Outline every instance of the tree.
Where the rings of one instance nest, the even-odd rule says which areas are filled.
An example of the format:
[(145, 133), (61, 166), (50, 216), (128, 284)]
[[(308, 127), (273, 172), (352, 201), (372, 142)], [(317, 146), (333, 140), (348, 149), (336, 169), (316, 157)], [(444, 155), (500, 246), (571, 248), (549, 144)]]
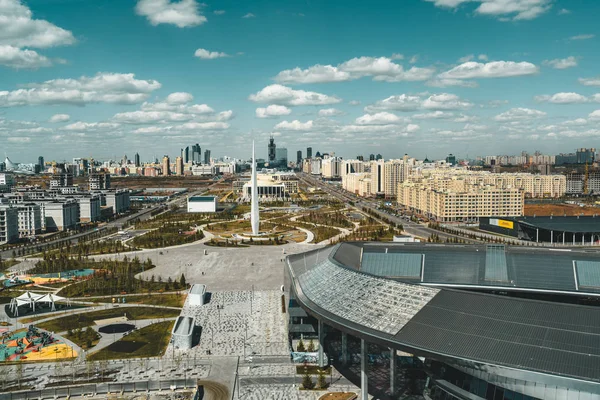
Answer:
[(302, 384), (303, 388), (309, 390), (310, 390), (314, 389), (315, 385), (310, 374), (306, 371), (303, 377)]
[(307, 349), (308, 352), (314, 352), (315, 350), (315, 346), (313, 341), (312, 338), (309, 342)]
[(306, 348), (302, 339), (300, 339), (297, 345), (297, 351), (300, 352), (305, 352), (306, 350)]
[(188, 287), (187, 286), (186, 278), (185, 277), (183, 273), (182, 274), (180, 278), (180, 282), (179, 280), (181, 286), (184, 288)]
[(327, 385), (325, 373), (323, 370), (320, 370), (319, 369), (317, 382), (318, 388), (322, 389), (326, 389), (328, 385)]

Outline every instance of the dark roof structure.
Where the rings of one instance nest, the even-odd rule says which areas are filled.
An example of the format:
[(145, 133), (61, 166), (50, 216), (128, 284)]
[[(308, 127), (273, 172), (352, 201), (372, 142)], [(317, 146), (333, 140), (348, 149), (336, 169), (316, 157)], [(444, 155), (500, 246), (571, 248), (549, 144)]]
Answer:
[(333, 254), (334, 259), (345, 266), (370, 274), (406, 282), (441, 287), (479, 288), (542, 293), (561, 293), (575, 296), (600, 297), (600, 252), (584, 248), (578, 249), (554, 249), (519, 247), (507, 247), (503, 245), (451, 245), (408, 243), (344, 243)]
[[(296, 302), (310, 314), (338, 329), (374, 343), (419, 355), (452, 363), (465, 363), (478, 371), (489, 371), (506, 376), (515, 375), (521, 379), (556, 386), (589, 393), (600, 393), (600, 308), (594, 307), (526, 299), (450, 289), (440, 289), (377, 276), (365, 272), (361, 265), (365, 260), (365, 254), (386, 254), (397, 262), (407, 262), (399, 268), (406, 276), (413, 277), (416, 271), (415, 252), (404, 252), (405, 245), (388, 244), (387, 251), (370, 251), (383, 248), (380, 244), (344, 243), (336, 246), (291, 256), (286, 259), (290, 290)], [(461, 275), (461, 266), (466, 260), (472, 268), (480, 268), (477, 281), (486, 275), (486, 268), (491, 268), (487, 276), (496, 279), (507, 279), (501, 270), (503, 259), (496, 248), (489, 257), (485, 251), (473, 250), (476, 254), (467, 258), (451, 246), (423, 246), (419, 249), (427, 261), (429, 253), (436, 255), (439, 268), (453, 270)], [(523, 258), (516, 258), (520, 264), (537, 257), (539, 265), (553, 265), (557, 252), (542, 250)], [(535, 276), (532, 281), (544, 282), (544, 276), (553, 275), (550, 281), (557, 282), (561, 276), (559, 272), (544, 273), (540, 268), (525, 274)], [(511, 258), (513, 252), (525, 256), (529, 255), (509, 248), (507, 260)], [(383, 263), (382, 270), (391, 268), (390, 263)]]
[(501, 217), (502, 219), (514, 221), (534, 228), (544, 229), (549, 231), (575, 233), (600, 233), (600, 216), (545, 216)]

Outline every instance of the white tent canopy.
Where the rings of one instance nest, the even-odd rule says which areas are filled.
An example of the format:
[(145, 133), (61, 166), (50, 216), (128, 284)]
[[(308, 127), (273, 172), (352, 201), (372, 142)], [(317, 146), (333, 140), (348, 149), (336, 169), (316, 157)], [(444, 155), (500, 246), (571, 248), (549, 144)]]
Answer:
[(24, 305), (28, 305), (35, 311), (36, 304), (45, 303), (49, 303), (52, 311), (55, 311), (55, 303), (59, 301), (66, 301), (67, 305), (71, 305), (69, 299), (64, 297), (58, 296), (54, 294), (40, 293), (31, 292), (27, 291), (21, 295), (11, 300), (10, 307), (11, 311), (18, 317), (18, 307)]

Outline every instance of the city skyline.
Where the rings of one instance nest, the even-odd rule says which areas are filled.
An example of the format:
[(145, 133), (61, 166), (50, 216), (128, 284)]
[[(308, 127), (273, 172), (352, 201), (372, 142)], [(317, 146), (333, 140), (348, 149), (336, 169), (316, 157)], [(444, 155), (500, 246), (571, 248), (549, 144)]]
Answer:
[(596, 15), (600, 5), (593, 3), (541, 0), (504, 2), (412, 0), (396, 6), (382, 2), (325, 4), (254, 2), (241, 7), (233, 2), (201, 3), (190, 0), (177, 4), (164, 0), (80, 2), (74, 1), (8, 0), (0, 10), (0, 20), (7, 21), (0, 30), (0, 135), (5, 153), (15, 162), (34, 163), (41, 154), (46, 160), (93, 156), (99, 160), (139, 152), (143, 160), (168, 154), (174, 159), (182, 147), (195, 142), (217, 154), (245, 158), (243, 150), (255, 139), (258, 144), (257, 158), (267, 158), (266, 142), (271, 135), (291, 154), (308, 147), (348, 158), (380, 152), (386, 158), (408, 154), (439, 159), (451, 153), (461, 157), (490, 154), (518, 154), (524, 149), (550, 154), (573, 151), (579, 147), (598, 147), (600, 112), (600, 82), (598, 66)]

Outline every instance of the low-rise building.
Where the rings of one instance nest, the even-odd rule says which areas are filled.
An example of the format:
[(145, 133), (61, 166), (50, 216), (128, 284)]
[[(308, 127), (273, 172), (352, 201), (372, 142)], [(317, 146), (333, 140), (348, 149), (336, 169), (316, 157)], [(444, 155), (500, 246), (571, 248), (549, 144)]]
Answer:
[(89, 175), (88, 181), (89, 185), (89, 191), (105, 190), (109, 190), (111, 186), (110, 175), (106, 173), (94, 173)]
[(10, 192), (14, 186), (15, 185), (14, 176), (12, 173), (0, 173), (0, 193), (5, 192)]
[(187, 200), (187, 212), (192, 213), (213, 213), (217, 211), (217, 198), (214, 196), (190, 196)]
[(38, 203), (43, 211), (45, 223), (45, 229), (48, 231), (61, 231), (73, 229), (78, 226), (80, 218), (79, 204), (76, 199), (66, 199), (61, 201), (56, 200)]
[(95, 222), (101, 220), (101, 207), (102, 201), (100, 195), (86, 195), (76, 197), (79, 204), (80, 210), (80, 222)]

